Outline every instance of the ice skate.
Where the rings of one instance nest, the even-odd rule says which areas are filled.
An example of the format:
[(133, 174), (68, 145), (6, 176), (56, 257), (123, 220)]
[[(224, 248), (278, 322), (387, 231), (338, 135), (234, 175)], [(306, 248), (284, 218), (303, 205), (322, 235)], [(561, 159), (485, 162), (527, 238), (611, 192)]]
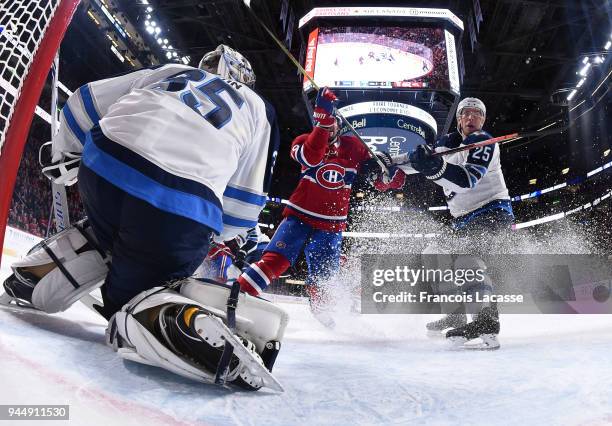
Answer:
[(452, 344), (454, 348), (459, 349), (484, 350), (492, 350), (499, 349), (500, 345), (497, 336), (500, 330), (499, 318), (497, 310), (488, 306), (482, 310), (477, 316), (475, 320), (470, 323), (451, 330), (446, 333), (446, 337)]
[(308, 288), (310, 310), (315, 318), (323, 325), (327, 328), (334, 329), (336, 325), (335, 321), (333, 318), (333, 313), (327, 297), (324, 290), (315, 285), (309, 285)]
[(445, 331), (452, 328), (458, 328), (464, 326), (467, 322), (467, 318), (466, 314), (451, 313), (447, 315), (441, 319), (436, 321), (430, 322), (426, 324), (427, 334), (428, 337), (437, 338), (443, 338), (445, 335)]

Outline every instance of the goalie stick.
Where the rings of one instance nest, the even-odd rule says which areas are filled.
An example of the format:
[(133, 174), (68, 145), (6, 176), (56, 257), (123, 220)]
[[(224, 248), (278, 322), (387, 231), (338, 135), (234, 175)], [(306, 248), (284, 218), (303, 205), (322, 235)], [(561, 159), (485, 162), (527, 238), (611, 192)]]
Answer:
[[(251, 0), (243, 0), (244, 5), (245, 5), (255, 19), (265, 31), (273, 40), (297, 68), (300, 73), (310, 82), (315, 90), (319, 90), (319, 86), (315, 82), (301, 65), (284, 45), (255, 13), (250, 6)], [(377, 163), (381, 168), (384, 174), (389, 175), (389, 171), (386, 165), (378, 158), (370, 147), (357, 132), (350, 122), (338, 111), (334, 112), (363, 145), (368, 151), (371, 157), (375, 159)]]

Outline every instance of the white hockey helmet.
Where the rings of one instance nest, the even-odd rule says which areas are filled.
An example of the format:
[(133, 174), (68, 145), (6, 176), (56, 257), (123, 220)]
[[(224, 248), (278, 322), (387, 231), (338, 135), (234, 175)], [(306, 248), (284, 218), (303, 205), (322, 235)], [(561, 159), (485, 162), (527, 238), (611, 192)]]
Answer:
[(480, 110), (482, 113), (483, 117), (486, 117), (486, 107), (484, 103), (480, 99), (471, 97), (467, 97), (460, 101), (457, 108), (456, 115), (457, 121), (461, 113), (465, 108), (472, 108)]
[(244, 84), (252, 88), (255, 83), (255, 74), (249, 61), (241, 54), (235, 50), (221, 43), (215, 50), (204, 55), (198, 66), (199, 68), (209, 72), (213, 72), (224, 78), (230, 79)]
[(484, 103), (480, 99), (471, 97), (468, 97), (461, 100), (458, 105), (456, 112), (457, 129), (459, 133), (463, 135), (463, 133), (460, 122), (460, 116), (464, 108), (472, 108), (480, 110), (482, 113), (483, 117), (486, 117), (486, 107)]

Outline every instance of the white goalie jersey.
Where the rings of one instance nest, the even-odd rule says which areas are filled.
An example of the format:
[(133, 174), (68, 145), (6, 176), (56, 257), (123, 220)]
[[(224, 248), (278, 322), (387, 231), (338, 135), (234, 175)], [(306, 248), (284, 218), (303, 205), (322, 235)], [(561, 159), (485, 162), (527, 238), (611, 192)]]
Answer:
[(93, 82), (82, 86), (71, 96), (62, 110), (60, 131), (53, 141), (53, 161), (60, 161), (66, 152), (82, 152), (81, 164), (128, 193), (166, 211), (192, 219), (209, 226), (225, 241), (255, 226), (261, 209), (264, 205), (279, 144), (279, 135), (274, 109), (252, 90), (245, 85), (196, 68), (175, 64), (170, 64), (153, 69), (145, 69), (117, 77)]

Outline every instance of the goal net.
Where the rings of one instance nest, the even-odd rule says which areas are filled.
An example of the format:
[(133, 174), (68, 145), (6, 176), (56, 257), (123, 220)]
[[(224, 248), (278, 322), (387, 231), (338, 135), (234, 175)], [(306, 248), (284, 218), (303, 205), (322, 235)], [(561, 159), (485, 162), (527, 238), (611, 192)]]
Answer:
[(53, 60), (68, 25), (80, 0), (11, 0), (0, 2), (0, 247), (3, 246), (4, 236), (12, 194), (21, 156), (36, 106)]

